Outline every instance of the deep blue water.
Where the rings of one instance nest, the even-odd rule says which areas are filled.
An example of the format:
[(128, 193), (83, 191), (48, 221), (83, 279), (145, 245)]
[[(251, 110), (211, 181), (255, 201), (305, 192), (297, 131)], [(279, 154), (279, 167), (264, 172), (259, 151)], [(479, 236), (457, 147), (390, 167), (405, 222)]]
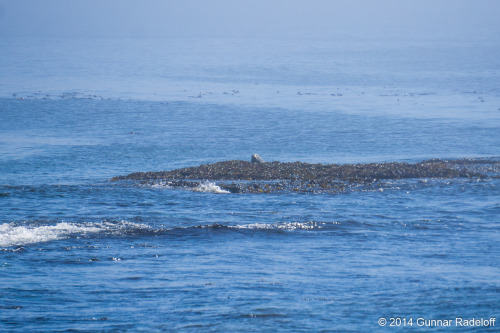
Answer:
[[(374, 190), (335, 194), (219, 194), (109, 181), (112, 177), (138, 171), (158, 171), (234, 159), (248, 159), (257, 152), (266, 160), (342, 163), (398, 161), (415, 162), (429, 158), (500, 157), (500, 46), (495, 39), (479, 39), (472, 42), (449, 40), (395, 41), (327, 40), (247, 41), (223, 40), (20, 40), (1, 40), (0, 89), (0, 331), (124, 331), (251, 332), (281, 331), (300, 332), (363, 332), (379, 330), (378, 318), (413, 318), (415, 329), (417, 319), (497, 318), (500, 307), (500, 179), (412, 179), (378, 183)], [(496, 331), (497, 327), (475, 327), (473, 331)], [(455, 331), (457, 327), (433, 327), (435, 331)]]

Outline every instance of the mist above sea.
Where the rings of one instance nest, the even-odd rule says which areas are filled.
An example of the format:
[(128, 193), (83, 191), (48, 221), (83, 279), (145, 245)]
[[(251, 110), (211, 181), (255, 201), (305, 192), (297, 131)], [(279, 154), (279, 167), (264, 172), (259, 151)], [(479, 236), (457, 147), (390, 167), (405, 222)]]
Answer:
[(0, 83), (0, 95), (5, 96), (48, 98), (69, 97), (73, 94), (101, 98), (178, 101), (209, 103), (290, 108), (305, 111), (328, 111), (364, 114), (393, 114), (398, 116), (493, 118), (498, 117), (500, 92), (496, 83), (500, 80), (500, 64), (495, 52), (499, 47), (499, 41), (479, 38), (475, 40), (452, 37), (411, 39), (378, 36), (373, 38), (353, 35), (331, 38), (265, 39), (209, 38), (111, 38), (90, 39), (86, 38), (6, 38), (0, 46), (4, 55), (0, 70), (3, 79)]

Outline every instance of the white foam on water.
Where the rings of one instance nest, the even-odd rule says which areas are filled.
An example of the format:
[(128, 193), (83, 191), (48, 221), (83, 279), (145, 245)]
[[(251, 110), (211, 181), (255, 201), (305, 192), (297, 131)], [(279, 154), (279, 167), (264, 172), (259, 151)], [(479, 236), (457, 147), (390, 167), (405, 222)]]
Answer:
[(12, 223), (5, 223), (0, 225), (0, 248), (4, 248), (14, 246), (20, 246), (24, 245), (57, 240), (66, 238), (70, 236), (80, 236), (104, 232), (110, 232), (134, 228), (148, 228), (148, 226), (133, 223), (125, 221), (120, 222), (76, 223), (61, 222), (54, 225), (20, 225)]
[[(327, 223), (316, 222), (312, 221), (306, 222), (293, 222), (271, 223), (256, 223), (244, 225), (231, 226), (231, 228), (241, 229), (264, 230), (313, 230), (322, 229), (328, 226)], [(339, 224), (337, 221), (332, 224)]]
[(230, 193), (229, 191), (221, 189), (219, 186), (212, 182), (206, 181), (205, 181), (198, 186), (194, 188), (193, 187), (193, 191), (199, 192), (203, 192), (221, 194), (225, 194)]
[(155, 183), (151, 185), (151, 188), (172, 188), (168, 182), (158, 181), (160, 182)]

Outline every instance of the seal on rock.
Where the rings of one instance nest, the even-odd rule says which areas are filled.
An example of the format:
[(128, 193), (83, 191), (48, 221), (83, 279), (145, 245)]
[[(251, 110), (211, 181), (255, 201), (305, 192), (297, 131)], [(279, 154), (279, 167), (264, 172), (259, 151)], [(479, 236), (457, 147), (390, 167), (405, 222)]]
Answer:
[(251, 162), (254, 163), (265, 163), (265, 161), (257, 154), (253, 154), (251, 158)]

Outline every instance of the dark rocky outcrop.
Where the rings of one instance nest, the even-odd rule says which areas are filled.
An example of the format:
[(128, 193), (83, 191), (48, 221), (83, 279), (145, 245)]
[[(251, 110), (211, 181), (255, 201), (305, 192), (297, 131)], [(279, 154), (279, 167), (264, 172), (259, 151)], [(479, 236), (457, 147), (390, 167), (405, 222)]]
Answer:
[(198, 185), (201, 180), (218, 181), (217, 185), (233, 193), (248, 192), (301, 191), (342, 191), (347, 187), (358, 184), (371, 184), (380, 180), (422, 178), (475, 178), (498, 177), (500, 166), (500, 160), (484, 159), (474, 159), (446, 160), (435, 159), (414, 163), (395, 162), (381, 163), (353, 164), (314, 164), (299, 162), (278, 162), (256, 163), (238, 160), (226, 161), (169, 171), (149, 172), (138, 172), (123, 176), (114, 177), (111, 181), (126, 180), (139, 180), (145, 182), (165, 181), (171, 186), (193, 187)]

